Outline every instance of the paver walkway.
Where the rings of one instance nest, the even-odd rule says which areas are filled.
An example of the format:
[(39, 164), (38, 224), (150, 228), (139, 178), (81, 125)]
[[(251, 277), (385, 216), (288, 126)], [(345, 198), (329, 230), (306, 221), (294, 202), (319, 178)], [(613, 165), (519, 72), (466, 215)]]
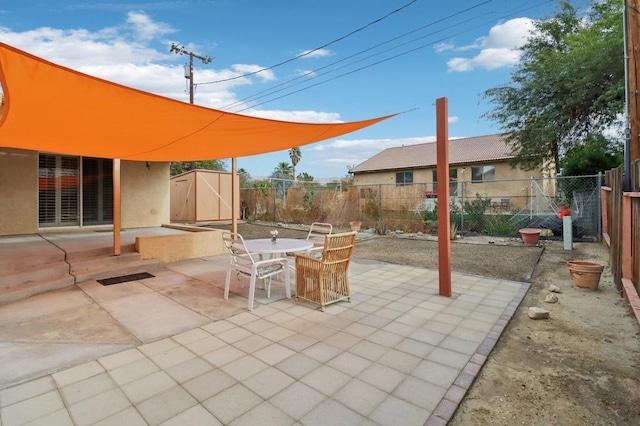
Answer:
[[(374, 262), (351, 262), (350, 274), (353, 301), (330, 305), (324, 313), (315, 306), (282, 298), (283, 290), (274, 285), (271, 301), (256, 293), (257, 308), (247, 313), (243, 290), (236, 282), (229, 302), (220, 299), (224, 278), (224, 256), (172, 263), (156, 279), (104, 287), (89, 282), (83, 286), (84, 293), (100, 308), (88, 311), (106, 313), (122, 329), (116, 348), (113, 342), (91, 342), (93, 349), (82, 358), (70, 358), (67, 366), (49, 374), (35, 367), (31, 377), (14, 378), (22, 383), (0, 389), (0, 418), (2, 426), (29, 424), (49, 425), (294, 425), (400, 425), (447, 424), (530, 285), (453, 273), (453, 298), (438, 296), (438, 271)], [(0, 335), (2, 351), (14, 348), (14, 358), (0, 360), (2, 371), (38, 365), (38, 342), (33, 339), (6, 340)], [(18, 360), (15, 345), (31, 345), (27, 353), (34, 359)], [(66, 326), (82, 328), (82, 323), (70, 321)], [(105, 354), (96, 352), (102, 343)]]

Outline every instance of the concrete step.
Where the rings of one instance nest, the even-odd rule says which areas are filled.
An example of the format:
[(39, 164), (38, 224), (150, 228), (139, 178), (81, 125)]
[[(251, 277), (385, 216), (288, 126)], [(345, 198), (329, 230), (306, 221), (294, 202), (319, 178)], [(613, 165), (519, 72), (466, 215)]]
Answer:
[(0, 306), (20, 300), (46, 292), (60, 289), (74, 285), (74, 277), (69, 275), (65, 277), (60, 277), (53, 279), (46, 279), (38, 281), (32, 281), (0, 290)]
[[(110, 257), (108, 256), (119, 257), (117, 256), (113, 256), (113, 247), (109, 246), (99, 246), (95, 247), (83, 247), (82, 249), (74, 250), (68, 250), (66, 254), (66, 259), (71, 263), (85, 259), (90, 259), (100, 257)], [(135, 244), (123, 244), (121, 247), (121, 255), (133, 253), (136, 253), (135, 248)]]
[(13, 243), (8, 243), (9, 238), (0, 239), (0, 275), (10, 274), (13, 271), (18, 271), (52, 263), (64, 262), (65, 252), (46, 241), (41, 239), (31, 239), (27, 242)]
[(123, 253), (119, 256), (115, 256), (111, 254), (87, 257), (67, 259), (70, 265), (70, 273), (75, 276), (93, 270), (98, 270), (112, 268), (117, 269), (124, 265), (138, 261), (141, 259), (139, 253), (135, 252)]
[(24, 265), (22, 269), (14, 269), (6, 271), (0, 271), (0, 290), (11, 288), (34, 282), (41, 282), (49, 280), (56, 280), (60, 278), (66, 278), (71, 276), (69, 273), (69, 265), (63, 260), (59, 260), (55, 263)]

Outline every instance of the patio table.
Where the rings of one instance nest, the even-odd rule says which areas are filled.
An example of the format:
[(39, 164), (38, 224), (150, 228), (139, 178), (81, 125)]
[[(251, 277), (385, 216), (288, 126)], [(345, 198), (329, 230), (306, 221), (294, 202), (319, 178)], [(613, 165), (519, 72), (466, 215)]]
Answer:
[(257, 239), (245, 240), (245, 244), (248, 250), (252, 253), (266, 254), (271, 256), (288, 253), (303, 252), (313, 248), (313, 242), (305, 239), (283, 238), (277, 238), (275, 243), (269, 238), (265, 238), (263, 239)]

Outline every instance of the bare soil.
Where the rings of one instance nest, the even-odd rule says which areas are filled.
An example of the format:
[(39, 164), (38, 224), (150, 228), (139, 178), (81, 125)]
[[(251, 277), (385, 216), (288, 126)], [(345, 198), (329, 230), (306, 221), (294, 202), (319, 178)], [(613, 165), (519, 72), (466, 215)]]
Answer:
[[(562, 241), (541, 240), (540, 247), (525, 247), (519, 239), (484, 237), (465, 237), (452, 243), (452, 267), (453, 271), (502, 279), (531, 282), (531, 287), (450, 423), (454, 425), (631, 425), (640, 424), (640, 327), (629, 307), (628, 301), (621, 297), (615, 286), (608, 265), (608, 249), (600, 243), (573, 243), (573, 250), (564, 250)], [(437, 242), (430, 236), (408, 235), (375, 236), (360, 233), (353, 257), (437, 269)], [(570, 260), (584, 260), (605, 264), (597, 291), (582, 290), (573, 286), (565, 263)], [(243, 224), (238, 224), (238, 231), (247, 238), (265, 238), (274, 224)], [(530, 320), (526, 312), (532, 305), (550, 310), (550, 320)], [(307, 233), (303, 226), (290, 228), (278, 226), (281, 237), (304, 237)], [(560, 287), (559, 302), (554, 304), (544, 303), (551, 284)]]

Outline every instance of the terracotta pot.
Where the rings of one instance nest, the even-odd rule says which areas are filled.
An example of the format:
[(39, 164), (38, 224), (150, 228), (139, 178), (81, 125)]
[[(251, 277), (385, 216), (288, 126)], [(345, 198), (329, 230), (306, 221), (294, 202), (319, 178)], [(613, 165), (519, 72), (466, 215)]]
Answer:
[(361, 222), (359, 221), (354, 221), (350, 222), (351, 231), (359, 232), (361, 227)]
[(590, 290), (597, 290), (602, 272), (604, 268), (604, 265), (594, 262), (578, 261), (570, 261), (566, 263), (569, 270), (571, 279), (574, 287)]
[(519, 230), (522, 239), (524, 244), (530, 246), (535, 246), (538, 244), (541, 231), (541, 229), (537, 228), (524, 228)]

